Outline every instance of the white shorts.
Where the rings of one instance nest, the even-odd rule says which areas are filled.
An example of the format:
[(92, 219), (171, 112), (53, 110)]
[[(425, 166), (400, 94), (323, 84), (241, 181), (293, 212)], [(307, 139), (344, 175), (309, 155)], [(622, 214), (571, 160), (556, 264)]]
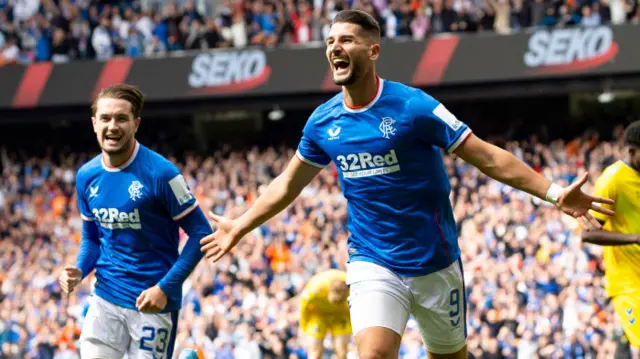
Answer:
[(131, 359), (153, 359), (157, 358), (168, 359), (172, 358), (177, 326), (178, 312), (149, 314), (117, 306), (95, 295), (91, 299), (91, 303), (83, 326), (80, 339), (81, 355), (82, 359), (113, 359), (127, 357)]
[(458, 352), (466, 343), (466, 301), (463, 274), (461, 264), (459, 259), (446, 268), (422, 277), (409, 277), (399, 276), (387, 269), (373, 263), (360, 261), (347, 263), (347, 283), (350, 288), (349, 305), (353, 332), (354, 336), (364, 329), (375, 327), (384, 327), (392, 330), (402, 336), (405, 330), (409, 317), (413, 315), (420, 329), (426, 349), (435, 354), (448, 354)]

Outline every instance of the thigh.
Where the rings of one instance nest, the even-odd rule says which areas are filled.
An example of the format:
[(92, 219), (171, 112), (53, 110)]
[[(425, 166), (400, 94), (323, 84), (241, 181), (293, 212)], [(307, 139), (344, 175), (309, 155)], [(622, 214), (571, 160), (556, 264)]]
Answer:
[(339, 314), (331, 318), (330, 324), (328, 329), (333, 337), (350, 336), (352, 332), (351, 322), (349, 313), (345, 313), (343, 314)]
[(640, 348), (640, 296), (624, 295), (613, 297), (612, 301), (617, 315), (622, 323), (623, 329), (630, 344), (634, 347)]
[(466, 300), (463, 273), (461, 264), (459, 260), (441, 271), (422, 277), (407, 279), (414, 294), (415, 300), (412, 312), (419, 326), (425, 346), (430, 353), (443, 355), (459, 353), (465, 347), (467, 334), (466, 321)]
[(402, 337), (410, 314), (412, 299), (409, 288), (405, 286), (401, 279), (386, 269), (368, 262), (354, 262), (347, 265), (347, 274), (350, 291), (348, 299), (351, 325), (353, 334), (357, 336), (360, 332), (370, 328), (379, 327), (389, 329)]
[(304, 334), (312, 338), (317, 339), (324, 339), (326, 335), (328, 327), (326, 319), (319, 315), (313, 314), (306, 314), (306, 320), (301, 321), (301, 329)]
[(82, 358), (95, 359), (120, 358), (126, 353), (130, 340), (126, 324), (121, 315), (122, 309), (96, 296), (91, 297), (91, 303), (84, 322), (80, 339), (80, 349)]
[(131, 337), (131, 341), (128, 352), (130, 359), (141, 359), (172, 358), (178, 321), (178, 312), (149, 314), (150, 313), (141, 313), (133, 310), (129, 310), (127, 316), (127, 321), (129, 333)]

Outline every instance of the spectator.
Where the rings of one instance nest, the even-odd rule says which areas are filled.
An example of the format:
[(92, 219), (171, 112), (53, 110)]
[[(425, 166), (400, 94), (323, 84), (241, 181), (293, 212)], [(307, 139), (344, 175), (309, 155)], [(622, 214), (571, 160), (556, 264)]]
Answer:
[(184, 49), (189, 50), (203, 50), (209, 48), (204, 36), (205, 31), (199, 19), (192, 20), (188, 31), (184, 31), (187, 33), (185, 41)]
[(14, 64), (18, 62), (19, 58), (19, 49), (16, 43), (16, 39), (13, 37), (9, 37), (5, 39), (4, 46), (0, 54), (0, 65), (5, 64)]
[(211, 49), (220, 47), (224, 47), (229, 46), (227, 42), (222, 36), (214, 19), (208, 18), (206, 21), (206, 28), (203, 36), (204, 38), (206, 48)]
[(154, 35), (152, 39), (152, 41), (150, 45), (146, 47), (145, 51), (145, 55), (148, 56), (160, 56), (164, 55), (167, 51), (167, 48), (164, 43), (160, 41), (158, 37)]
[(601, 24), (601, 20), (599, 12), (595, 11), (597, 12), (592, 11), (592, 8), (588, 5), (584, 5), (582, 8), (582, 19), (581, 24), (584, 26), (597, 26)]
[(412, 20), (410, 25), (411, 29), (412, 36), (414, 40), (419, 40), (425, 38), (426, 34), (429, 30), (430, 23), (427, 14), (427, 10), (424, 0), (419, 2), (419, 4), (415, 11), (415, 15)]
[(62, 63), (69, 62), (73, 53), (72, 48), (70, 42), (67, 38), (65, 32), (59, 28), (54, 29), (51, 52), (52, 54), (51, 61), (55, 63)]
[(144, 38), (142, 34), (135, 27), (131, 26), (128, 31), (130, 31), (126, 37), (126, 55), (132, 57), (138, 57), (144, 55)]
[[(222, 0), (214, 12), (209, 12), (208, 4), (202, 2), (198, 8), (193, 0), (187, 0), (180, 4), (163, 0), (144, 1), (140, 5), (132, 0), (94, 4), (87, 0), (0, 0), (0, 43), (8, 37), (16, 37), (20, 62), (47, 61), (51, 59), (55, 28), (63, 29), (67, 41), (62, 41), (58, 51), (69, 49), (67, 54), (56, 53), (56, 61), (93, 58), (104, 60), (115, 55), (138, 56), (184, 50), (199, 50), (228, 46), (242, 48), (248, 45), (272, 47), (280, 44), (322, 42), (327, 38), (330, 23), (337, 12), (350, 7), (360, 9), (374, 16), (381, 24), (383, 36), (388, 38), (409, 37), (419, 41), (432, 33), (494, 31), (505, 35), (524, 28), (542, 26), (557, 26), (635, 23), (640, 22), (640, 11), (636, 0), (605, 0), (583, 3), (572, 0), (365, 0), (306, 1), (286, 0)], [(154, 34), (163, 43), (164, 51), (154, 44)], [(140, 33), (144, 39), (141, 49), (138, 41)], [(87, 46), (89, 36), (92, 44)], [(138, 31), (131, 32), (132, 27)]]
[(511, 30), (510, 19), (511, 21), (511, 5), (509, 0), (489, 0), (490, 5), (495, 13), (495, 17), (493, 29), (500, 34), (509, 34)]
[(108, 17), (105, 16), (100, 19), (100, 25), (95, 28), (93, 32), (92, 39), (91, 43), (96, 54), (96, 58), (99, 60), (106, 60), (110, 58), (114, 55), (114, 46), (111, 31), (111, 23)]

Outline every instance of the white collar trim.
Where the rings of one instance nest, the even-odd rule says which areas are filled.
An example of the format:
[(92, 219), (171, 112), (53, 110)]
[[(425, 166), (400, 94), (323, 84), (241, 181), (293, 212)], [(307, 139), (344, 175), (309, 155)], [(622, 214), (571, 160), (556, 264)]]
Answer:
[(111, 172), (118, 172), (126, 168), (134, 161), (137, 156), (140, 147), (139, 142), (135, 141), (133, 152), (127, 161), (119, 166), (115, 167), (107, 165), (104, 158), (104, 154), (102, 154), (102, 158), (101, 160), (102, 166), (106, 171)]
[(384, 85), (384, 80), (380, 77), (379, 80), (378, 90), (375, 97), (374, 98), (370, 103), (363, 107), (357, 108), (356, 109), (348, 107), (344, 101), (343, 99), (343, 106), (346, 111), (352, 113), (361, 113), (366, 111), (375, 105), (375, 104), (379, 99), (380, 98), (383, 91)]

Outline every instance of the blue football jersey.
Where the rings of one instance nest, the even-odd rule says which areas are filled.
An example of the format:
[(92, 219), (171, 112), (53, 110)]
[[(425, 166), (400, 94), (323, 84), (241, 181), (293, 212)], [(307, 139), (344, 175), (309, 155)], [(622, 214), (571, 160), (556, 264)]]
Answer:
[(454, 116), (442, 104), (422, 91), (399, 83), (379, 79), (376, 96), (369, 105), (357, 109), (346, 107), (342, 92), (317, 108), (307, 121), (297, 152), (298, 158), (309, 164), (324, 168), (333, 160), (340, 175), (340, 183), (348, 203), (349, 261), (369, 261), (387, 268), (400, 275), (411, 276), (422, 276), (445, 268), (458, 259), (460, 252), (457, 240), (457, 232), (449, 197), (451, 187), (441, 154), (441, 148), (452, 153), (471, 133), (469, 127)]
[[(179, 257), (179, 226), (177, 222), (199, 208), (195, 198), (177, 168), (170, 161), (137, 142), (129, 160), (119, 167), (111, 167), (103, 162), (102, 155), (98, 155), (79, 169), (76, 180), (79, 210), (84, 221), (95, 221), (99, 231), (100, 251), (95, 267), (97, 280), (95, 294), (116, 305), (136, 310), (136, 298), (145, 290), (157, 284), (167, 274)], [(182, 297), (181, 287), (168, 294), (167, 312), (179, 309)], [(202, 232), (211, 229), (203, 215), (197, 218)]]

